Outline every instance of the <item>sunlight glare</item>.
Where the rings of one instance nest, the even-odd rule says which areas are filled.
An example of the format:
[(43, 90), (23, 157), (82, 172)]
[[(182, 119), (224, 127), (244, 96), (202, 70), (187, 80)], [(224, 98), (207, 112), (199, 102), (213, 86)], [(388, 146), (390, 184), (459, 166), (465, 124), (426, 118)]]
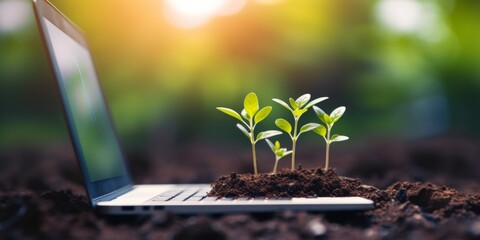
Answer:
[(189, 29), (199, 27), (209, 22), (213, 18), (217, 16), (223, 16), (232, 15), (240, 11), (245, 6), (246, 0), (165, 0), (165, 15), (168, 21), (176, 27)]
[(416, 30), (422, 19), (422, 8), (420, 4), (415, 0), (383, 0), (378, 4), (377, 9), (377, 15), (380, 21), (388, 27), (392, 28), (398, 31), (405, 32), (411, 32)]

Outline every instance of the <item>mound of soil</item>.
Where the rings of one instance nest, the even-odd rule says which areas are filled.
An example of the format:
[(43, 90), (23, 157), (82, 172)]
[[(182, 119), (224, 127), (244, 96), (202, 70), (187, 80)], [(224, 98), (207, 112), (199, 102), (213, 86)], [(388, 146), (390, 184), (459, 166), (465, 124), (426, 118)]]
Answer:
[(304, 169), (300, 168), (296, 170), (283, 169), (275, 174), (262, 173), (257, 175), (251, 174), (241, 174), (233, 173), (228, 176), (222, 176), (215, 181), (212, 185), (212, 189), (208, 195), (211, 196), (231, 198), (256, 198), (260, 197), (273, 198), (304, 197), (338, 197), (358, 195), (361, 188), (361, 182), (357, 179), (341, 177), (333, 170), (324, 171), (321, 169)]

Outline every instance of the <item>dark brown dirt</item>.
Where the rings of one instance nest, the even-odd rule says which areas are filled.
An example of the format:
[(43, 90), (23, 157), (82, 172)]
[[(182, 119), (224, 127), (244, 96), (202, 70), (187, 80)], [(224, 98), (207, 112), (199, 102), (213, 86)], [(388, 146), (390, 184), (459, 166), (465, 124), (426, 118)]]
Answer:
[(357, 191), (362, 188), (359, 180), (339, 176), (334, 170), (330, 169), (326, 172), (321, 169), (304, 169), (300, 168), (293, 171), (284, 168), (275, 174), (262, 173), (257, 175), (251, 174), (241, 174), (233, 173), (228, 176), (222, 176), (215, 181), (212, 185), (212, 189), (208, 196), (232, 198), (256, 198), (260, 197), (273, 198), (304, 197), (338, 197), (358, 195)]
[[(478, 141), (448, 137), (407, 143), (381, 142), (370, 142), (359, 150), (346, 150), (344, 155), (333, 156), (338, 174), (355, 178), (337, 177), (336, 172), (307, 169), (301, 169), (298, 176), (283, 170), (276, 178), (283, 176), (283, 183), (267, 187), (260, 193), (272, 197), (346, 194), (365, 197), (376, 201), (375, 209), (362, 212), (341, 212), (321, 213), (288, 211), (264, 214), (232, 214), (216, 216), (180, 216), (161, 212), (149, 217), (108, 217), (95, 215), (87, 203), (79, 172), (70, 148), (62, 146), (39, 150), (31, 149), (19, 149), (0, 152), (0, 239), (423, 239), (480, 239), (480, 163), (480, 145)], [(215, 176), (234, 171), (249, 172), (251, 165), (249, 153), (233, 149), (217, 150), (206, 143), (181, 149), (169, 159), (138, 153), (130, 154), (129, 158), (134, 178), (140, 183), (205, 182), (212, 181)], [(306, 155), (299, 154), (299, 159), (306, 167), (314, 167), (323, 157), (323, 153), (313, 149), (309, 151), (303, 151)], [(243, 176), (253, 176), (238, 173), (234, 182), (229, 174), (222, 178), (238, 185)], [(293, 178), (306, 180), (306, 188), (300, 189), (297, 183), (291, 184)], [(267, 160), (259, 162), (261, 171), (270, 169), (270, 164)], [(259, 151), (260, 159), (270, 154)], [(241, 196), (239, 192), (231, 192), (231, 197)], [(324, 184), (318, 188), (323, 176)], [(303, 159), (312, 159), (311, 163)]]
[(274, 198), (297, 197), (330, 197), (359, 196), (375, 200), (375, 209), (366, 212), (348, 213), (326, 213), (327, 219), (330, 221), (343, 224), (361, 226), (365, 228), (380, 228), (395, 229), (399, 227), (420, 226), (426, 229), (437, 229), (452, 221), (472, 220), (480, 216), (480, 194), (468, 195), (460, 193), (454, 189), (443, 186), (441, 187), (430, 183), (410, 182), (398, 182), (383, 190), (378, 189), (372, 186), (362, 184), (359, 179), (355, 179), (339, 176), (334, 170), (330, 169), (326, 172), (321, 169), (299, 169), (295, 170), (283, 169), (276, 174), (239, 174), (233, 173), (228, 176), (221, 176), (212, 185), (212, 190), (209, 194), (210, 196), (232, 198), (256, 198), (261, 197)]

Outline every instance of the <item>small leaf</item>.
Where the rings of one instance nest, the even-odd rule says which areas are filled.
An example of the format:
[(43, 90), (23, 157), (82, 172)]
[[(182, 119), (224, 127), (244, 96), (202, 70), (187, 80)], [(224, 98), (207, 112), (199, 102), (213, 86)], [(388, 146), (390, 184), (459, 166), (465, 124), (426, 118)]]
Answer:
[(332, 111), (332, 112), (329, 117), (331, 118), (332, 123), (334, 123), (340, 119), (344, 113), (346, 109), (344, 106), (340, 106), (342, 107), (339, 107)]
[(326, 120), (328, 125), (331, 127), (333, 122), (331, 118), (330, 118), (328, 114), (324, 116), (325, 120)]
[(302, 133), (310, 131), (315, 129), (322, 125), (315, 123), (308, 123), (306, 124), (300, 128), (300, 133), (298, 134), (302, 134)]
[(280, 128), (282, 130), (290, 134), (291, 134), (292, 128), (291, 124), (287, 121), (284, 119), (280, 118), (275, 121), (276, 126)]
[(335, 134), (335, 136), (334, 134), (330, 140), (332, 142), (336, 142), (345, 141), (349, 139), (349, 137), (341, 135), (339, 135)]
[(263, 108), (259, 111), (258, 111), (254, 118), (255, 123), (258, 123), (264, 120), (270, 113), (272, 111), (272, 107), (270, 106), (268, 106)]
[(305, 94), (301, 96), (295, 100), (296, 103), (299, 107), (300, 108), (302, 107), (310, 100), (311, 96), (310, 94)]
[(326, 136), (327, 130), (325, 126), (321, 125), (316, 128), (312, 130), (314, 131), (314, 132), (324, 137)]
[(329, 124), (329, 119), (330, 119), (328, 115), (329, 114), (327, 114), (320, 108), (316, 106), (313, 106), (314, 111), (317, 116), (323, 123), (328, 124)]
[(277, 149), (277, 150), (281, 148), (280, 143), (281, 142), (277, 141), (275, 143), (275, 149)]
[(273, 98), (272, 100), (277, 103), (281, 105), (287, 109), (291, 111), (293, 111), (287, 103), (279, 99)]
[(291, 149), (290, 151), (286, 151), (284, 154), (284, 156), (286, 156), (292, 154), (293, 151)]
[(273, 152), (275, 153), (276, 151), (276, 149), (274, 145), (270, 140), (266, 139), (265, 139), (267, 143), (272, 151)]
[(246, 120), (249, 120), (249, 117), (245, 109), (244, 108), (241, 112), (241, 116)]
[(247, 95), (244, 100), (244, 108), (246, 111), (249, 117), (252, 118), (257, 112), (259, 108), (258, 98), (256, 94), (252, 92), (248, 94)]
[(329, 98), (327, 97), (320, 97), (322, 98), (318, 98), (313, 100), (304, 107), (304, 109), (308, 109), (313, 106)]
[(244, 133), (246, 137), (250, 139), (251, 138), (250, 134), (245, 128), (245, 127), (240, 124), (238, 124), (235, 126), (243, 132), (241, 133)]
[(282, 134), (282, 132), (275, 130), (269, 130), (267, 131), (261, 132), (257, 135), (257, 139), (254, 141), (256, 142), (260, 140), (266, 139), (268, 138)]
[(296, 103), (294, 99), (290, 98), (289, 97), (289, 101), (291, 106), (295, 111), (295, 109), (299, 109), (299, 107), (297, 103)]
[(219, 107), (215, 108), (222, 112), (239, 120), (243, 122), (243, 121), (240, 115), (235, 111), (231, 109), (222, 107)]
[(280, 148), (282, 149), (278, 149), (275, 153), (276, 156), (280, 158), (284, 157), (285, 156), (286, 148)]
[(298, 118), (304, 114), (304, 113), (308, 111), (308, 109), (297, 109), (293, 111), (293, 115), (297, 118)]

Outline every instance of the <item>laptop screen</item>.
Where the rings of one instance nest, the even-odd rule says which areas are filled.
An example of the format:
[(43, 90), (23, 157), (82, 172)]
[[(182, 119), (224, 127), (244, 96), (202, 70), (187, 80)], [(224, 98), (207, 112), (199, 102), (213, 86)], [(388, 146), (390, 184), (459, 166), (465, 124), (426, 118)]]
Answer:
[(55, 61), (60, 75), (59, 84), (64, 96), (65, 105), (69, 112), (75, 131), (75, 136), (78, 140), (80, 153), (83, 157), (87, 171), (89, 181), (94, 182), (120, 176), (124, 174), (124, 169), (121, 151), (114, 132), (113, 127), (110, 122), (106, 107), (100, 90), (92, 60), (88, 50), (71, 38), (66, 34), (45, 18), (44, 17), (45, 24), (53, 49)]
[(53, 49), (55, 61), (60, 74), (59, 85), (64, 95), (65, 104), (68, 109), (75, 131), (75, 136), (80, 148), (80, 154), (82, 155), (87, 171), (87, 176), (90, 182), (95, 182), (123, 175), (125, 171), (123, 164), (121, 151), (114, 132), (113, 127), (110, 123), (106, 107), (100, 90), (92, 60), (88, 50), (71, 38), (44, 17), (45, 24)]
[(44, 19), (46, 28), (53, 48), (54, 60), (58, 68), (60, 79), (58, 79), (60, 88), (64, 95), (64, 101), (70, 115), (75, 130), (74, 134), (80, 147), (80, 153), (83, 157), (87, 171), (88, 181), (95, 182), (123, 175), (125, 171), (123, 163), (121, 151), (111, 124), (98, 82), (92, 60), (88, 50), (71, 38), (45, 18)]
[(98, 81), (94, 64), (85, 39), (78, 28), (46, 0), (34, 0), (35, 16), (56, 78), (69, 131), (79, 165), (81, 170), (88, 195), (93, 206), (99, 201), (115, 197), (131, 189), (132, 184), (118, 140)]

